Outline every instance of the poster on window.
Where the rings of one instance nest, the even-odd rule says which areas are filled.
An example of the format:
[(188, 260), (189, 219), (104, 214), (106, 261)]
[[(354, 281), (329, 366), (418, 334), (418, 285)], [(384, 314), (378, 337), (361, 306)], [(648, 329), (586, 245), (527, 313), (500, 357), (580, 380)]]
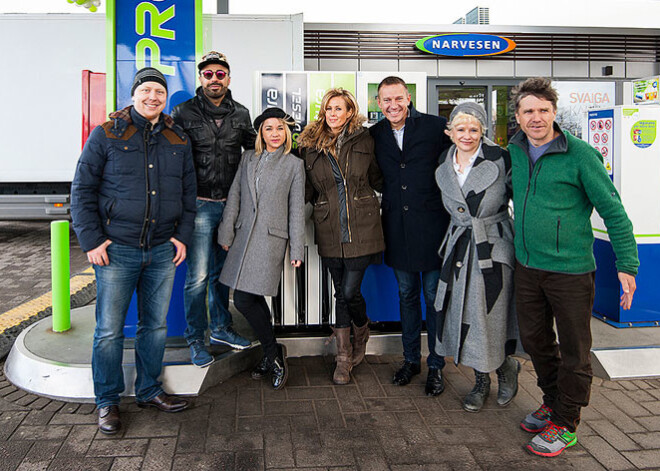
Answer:
[[(392, 74), (391, 72), (357, 72), (357, 87), (358, 93), (357, 98), (361, 113), (367, 117), (367, 125), (370, 126), (381, 120), (384, 116), (379, 107), (377, 102), (378, 90), (378, 85), (383, 79)], [(406, 83), (409, 92), (411, 96), (412, 105), (419, 111), (425, 113), (427, 101), (426, 88), (427, 77), (426, 73), (420, 72), (399, 72), (394, 75), (403, 79)]]
[(559, 95), (556, 120), (560, 127), (568, 131), (577, 137), (582, 139), (582, 127), (585, 114), (590, 110), (597, 108), (611, 107), (615, 105), (615, 82), (588, 82), (566, 81), (557, 81), (552, 83)]

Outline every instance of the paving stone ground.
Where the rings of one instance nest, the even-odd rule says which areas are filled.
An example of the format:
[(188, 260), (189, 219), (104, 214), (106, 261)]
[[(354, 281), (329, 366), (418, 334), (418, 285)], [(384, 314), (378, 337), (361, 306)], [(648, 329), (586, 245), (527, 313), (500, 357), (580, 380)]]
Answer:
[[(0, 221), (0, 278), (2, 285), (0, 292), (0, 313), (8, 311), (51, 290), (50, 233), (50, 222), (44, 221)], [(72, 228), (70, 234), (70, 270), (72, 275), (82, 272), (90, 266), (85, 255), (80, 248)]]
[(290, 379), (283, 391), (273, 391), (265, 381), (253, 381), (246, 371), (192, 399), (193, 406), (179, 415), (137, 408), (131, 399), (120, 406), (124, 427), (118, 435), (110, 438), (97, 432), (94, 405), (57, 402), (20, 392), (0, 376), (0, 470), (182, 470), (294, 470), (425, 471), (448, 470), (553, 470), (560, 469), (597, 470), (660, 469), (660, 380), (612, 382), (595, 379), (590, 406), (584, 410), (582, 423), (578, 431), (578, 444), (557, 458), (545, 459), (527, 454), (522, 446), (532, 437), (518, 428), (519, 419), (538, 406), (540, 395), (530, 363), (523, 360), (519, 394), (508, 408), (499, 408), (495, 402), (496, 382), (482, 412), (473, 415), (461, 410), (461, 398), (471, 389), (472, 371), (449, 364), (444, 370), (447, 381), (446, 392), (434, 399), (423, 394), (425, 371), (406, 387), (393, 386), (389, 381), (402, 358), (394, 356), (371, 356), (355, 370), (352, 383), (336, 387), (331, 381), (331, 359), (316, 357), (290, 359)]

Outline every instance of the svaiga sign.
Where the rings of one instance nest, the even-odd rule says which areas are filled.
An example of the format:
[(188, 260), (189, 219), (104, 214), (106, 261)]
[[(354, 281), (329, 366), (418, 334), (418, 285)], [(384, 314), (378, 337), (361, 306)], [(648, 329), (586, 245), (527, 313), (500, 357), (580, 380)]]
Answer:
[(416, 42), (416, 47), (422, 51), (433, 54), (446, 56), (463, 57), (489, 56), (506, 53), (511, 51), (516, 48), (516, 43), (512, 40), (504, 37), (487, 34), (459, 33), (453, 33), (425, 37)]

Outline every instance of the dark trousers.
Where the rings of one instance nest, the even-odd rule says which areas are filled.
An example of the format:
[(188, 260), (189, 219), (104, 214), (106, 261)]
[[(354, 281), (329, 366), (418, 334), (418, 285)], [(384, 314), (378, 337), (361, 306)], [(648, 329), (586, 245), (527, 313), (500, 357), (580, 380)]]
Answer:
[(335, 291), (335, 324), (336, 328), (343, 328), (351, 326), (351, 321), (358, 327), (364, 326), (368, 320), (366, 313), (366, 303), (361, 291), (361, 286), (366, 269), (367, 268), (352, 270), (345, 266), (338, 266), (328, 267)]
[[(557, 425), (566, 427), (573, 433), (579, 424), (581, 408), (588, 405), (592, 378), (590, 351), (592, 341), (590, 324), (594, 295), (594, 272), (576, 275), (549, 272), (524, 267), (517, 262), (514, 281), (516, 305), (522, 345), (531, 358), (538, 378), (537, 383), (544, 393), (543, 403), (552, 409), (552, 421)], [(556, 322), (559, 346), (554, 328)]]
[(277, 345), (271, 321), (271, 314), (264, 296), (254, 294), (238, 290), (235, 290), (233, 295), (234, 305), (245, 317), (252, 328), (261, 344), (265, 356), (272, 361), (277, 357)]

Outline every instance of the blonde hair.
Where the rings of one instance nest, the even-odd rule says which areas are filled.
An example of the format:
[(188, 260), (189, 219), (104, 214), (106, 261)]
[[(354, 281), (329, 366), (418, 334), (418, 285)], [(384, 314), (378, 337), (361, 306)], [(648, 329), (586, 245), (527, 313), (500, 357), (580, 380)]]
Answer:
[(448, 122), (446, 126), (448, 132), (451, 132), (455, 126), (465, 123), (470, 122), (476, 122), (480, 129), (482, 136), (484, 133), (484, 128), (482, 123), (478, 118), (471, 114), (462, 112), (458, 112), (454, 117), (451, 122)]
[[(285, 146), (284, 151), (285, 154), (289, 154), (291, 152), (292, 144), (292, 136), (291, 131), (289, 127), (289, 123), (281, 118), (275, 118), (284, 125), (285, 132), (286, 136), (285, 141), (283, 145)], [(257, 136), (255, 142), (255, 154), (259, 155), (263, 153), (265, 149), (265, 142), (263, 138), (262, 131), (263, 125), (268, 120), (264, 120), (261, 124), (257, 132)]]
[(317, 119), (306, 126), (298, 139), (299, 147), (305, 147), (314, 149), (334, 155), (335, 153), (337, 139), (340, 133), (334, 134), (327, 124), (325, 115), (329, 100), (338, 97), (343, 98), (347, 108), (352, 114), (343, 127), (351, 134), (357, 130), (366, 120), (364, 116), (359, 114), (359, 110), (357, 101), (351, 92), (342, 88), (332, 88), (326, 92), (322, 100)]

